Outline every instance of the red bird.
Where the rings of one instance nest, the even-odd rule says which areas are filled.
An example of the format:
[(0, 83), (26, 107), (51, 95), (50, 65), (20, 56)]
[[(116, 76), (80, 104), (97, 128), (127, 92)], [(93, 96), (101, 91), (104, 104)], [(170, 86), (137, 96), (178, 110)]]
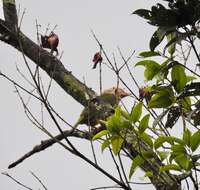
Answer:
[(100, 52), (99, 52), (95, 53), (95, 54), (93, 58), (94, 65), (93, 65), (92, 69), (95, 69), (98, 63), (101, 63), (103, 59)]
[(46, 36), (41, 35), (41, 45), (44, 49), (45, 48), (51, 49), (51, 53), (52, 55), (55, 50), (57, 54), (55, 55), (58, 55), (58, 51), (57, 47), (59, 42), (59, 38), (58, 37), (55, 33), (51, 32), (49, 36), (44, 35)]

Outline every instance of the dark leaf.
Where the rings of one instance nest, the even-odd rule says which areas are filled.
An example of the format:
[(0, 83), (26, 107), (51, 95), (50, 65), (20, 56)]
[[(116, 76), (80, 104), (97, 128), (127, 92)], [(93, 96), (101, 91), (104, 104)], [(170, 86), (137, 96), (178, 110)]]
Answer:
[(181, 114), (181, 108), (176, 106), (174, 106), (170, 108), (168, 113), (167, 116), (167, 120), (165, 124), (165, 128), (172, 128), (175, 124), (179, 118)]
[(200, 111), (198, 111), (193, 118), (194, 124), (196, 126), (200, 125)]
[(131, 14), (135, 14), (139, 16), (148, 20), (151, 18), (151, 11), (144, 9), (139, 9), (135, 11)]
[(182, 98), (190, 96), (200, 96), (200, 82), (193, 82), (193, 83), (186, 85), (183, 91), (179, 96), (178, 98)]
[(158, 28), (154, 33), (151, 38), (150, 40), (149, 47), (150, 45), (150, 50), (152, 51), (156, 50), (155, 49), (162, 41), (163, 40), (166, 33), (166, 31), (164, 30), (161, 29), (163, 28)]

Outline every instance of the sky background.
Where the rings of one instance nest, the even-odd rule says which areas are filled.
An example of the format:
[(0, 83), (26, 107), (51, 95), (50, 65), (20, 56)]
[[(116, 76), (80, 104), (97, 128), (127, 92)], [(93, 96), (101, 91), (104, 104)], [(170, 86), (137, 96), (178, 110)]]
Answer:
[[(129, 56), (135, 50), (136, 52), (130, 64), (132, 72), (141, 86), (143, 83), (143, 69), (133, 67), (137, 60), (138, 51), (148, 50), (148, 43), (154, 29), (143, 20), (135, 15), (130, 15), (133, 11), (139, 8), (148, 8), (158, 1), (144, 0), (137, 1), (131, 0), (124, 1), (120, 0), (103, 0), (99, 1), (95, 0), (60, 0), (54, 1), (44, 0), (40, 1), (22, 0), (16, 0), (21, 16), (24, 9), (25, 13), (22, 23), (22, 31), (34, 41), (36, 42), (36, 20), (41, 26), (39, 29), (43, 35), (49, 23), (51, 29), (56, 25), (55, 33), (59, 34), (60, 42), (58, 49), (60, 53), (63, 51), (62, 63), (81, 81), (85, 80), (86, 84), (91, 87), (97, 92), (99, 92), (99, 83), (98, 70), (92, 70), (92, 59), (95, 52), (100, 50), (90, 31), (93, 30), (102, 44), (111, 59), (115, 56), (117, 64), (123, 64), (118, 52), (117, 47), (119, 47), (125, 57)], [(12, 84), (0, 77), (1, 94), (0, 103), (1, 134), (0, 132), (0, 172), (8, 172), (25, 184), (35, 189), (41, 188), (37, 181), (31, 176), (30, 171), (34, 172), (47, 186), (49, 190), (58, 189), (77, 189), (86, 190), (101, 186), (114, 185), (110, 180), (105, 177), (86, 163), (67, 152), (61, 147), (56, 145), (28, 159), (14, 169), (8, 170), (7, 166), (30, 150), (42, 140), (47, 138), (47, 136), (34, 127), (24, 114), (23, 107), (15, 90)], [(27, 84), (16, 70), (16, 66), (27, 76), (27, 71), (24, 62), (20, 53), (11, 47), (1, 42), (0, 43), (0, 55), (1, 57), (0, 70), (30, 90), (32, 88)], [(50, 101), (55, 108), (69, 123), (74, 124), (80, 113), (82, 106), (65, 93), (54, 81), (50, 93)], [(116, 80), (112, 72), (103, 66), (103, 88), (106, 89), (116, 85)], [(98, 157), (99, 161), (112, 173), (116, 172), (109, 157), (105, 153), (101, 154), (100, 146), (95, 144), (95, 149), (99, 152)], [(5, 190), (20, 190), (23, 188), (4, 176), (0, 174), (0, 189)], [(91, 155), (91, 148), (88, 142), (81, 140), (73, 139), (73, 141), (86, 155)], [(36, 116), (40, 119), (40, 104), (32, 98), (29, 103), (29, 105)], [(45, 123), (49, 130), (57, 134), (57, 131), (49, 119), (48, 115), (45, 115)], [(122, 77), (134, 91), (136, 88), (125, 70)], [(137, 171), (132, 181), (139, 181), (143, 174)], [(44, 83), (48, 86), (49, 79), (45, 73), (41, 72)], [(137, 190), (147, 188), (151, 190), (153, 186), (134, 186), (133, 188)], [(129, 108), (133, 105), (134, 99), (125, 100)], [(125, 165), (127, 169), (130, 167), (130, 161), (125, 160)], [(0, 3), (0, 14), (2, 18), (2, 6)], [(33, 69), (35, 65), (28, 60)], [(28, 95), (22, 94), (27, 101)]]

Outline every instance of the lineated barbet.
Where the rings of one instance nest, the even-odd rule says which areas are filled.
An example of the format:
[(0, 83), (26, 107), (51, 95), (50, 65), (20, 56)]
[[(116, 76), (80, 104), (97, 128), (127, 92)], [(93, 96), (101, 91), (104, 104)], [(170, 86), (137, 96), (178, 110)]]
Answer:
[(77, 128), (79, 124), (86, 124), (86, 125), (94, 127), (95, 125), (99, 124), (99, 120), (104, 120), (113, 114), (115, 110), (115, 108), (119, 103), (121, 99), (125, 97), (130, 95), (131, 94), (126, 92), (121, 88), (112, 87), (112, 88), (105, 90), (100, 96), (96, 96), (96, 97), (92, 99), (88, 102), (88, 106), (84, 108), (84, 109), (81, 113), (79, 118), (75, 125), (73, 127), (72, 132)]

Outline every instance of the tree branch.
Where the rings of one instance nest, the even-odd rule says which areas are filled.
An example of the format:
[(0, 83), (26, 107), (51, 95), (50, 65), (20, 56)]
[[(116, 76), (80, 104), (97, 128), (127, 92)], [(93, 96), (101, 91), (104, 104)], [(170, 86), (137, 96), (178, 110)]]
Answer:
[(73, 76), (72, 72), (67, 70), (62, 63), (62, 62), (35, 43), (21, 32), (17, 33), (10, 30), (8, 25), (5, 21), (1, 20), (0, 21), (0, 30), (1, 36), (0, 40), (1, 40), (22, 52), (37, 65), (45, 71), (51, 77), (70, 95), (77, 101), (84, 106), (88, 106), (88, 99), (97, 95), (96, 94), (91, 88), (89, 88), (83, 83)]
[(63, 133), (58, 135), (53, 138), (48, 139), (41, 141), (41, 143), (40, 144), (35, 146), (32, 150), (27, 153), (20, 158), (19, 159), (8, 166), (9, 169), (14, 167), (21, 163), (22, 162), (26, 159), (30, 157), (36, 153), (37, 153), (44, 150), (49, 147), (56, 143), (58, 141), (60, 141), (64, 139), (63, 134), (66, 136), (64, 137), (75, 137), (89, 140), (90, 139), (90, 135), (89, 133), (85, 131), (86, 132), (79, 131), (77, 130), (72, 133), (71, 130), (65, 130), (67, 131), (63, 131)]
[(9, 27), (15, 31), (17, 30), (18, 23), (18, 19), (16, 7), (15, 0), (3, 0), (3, 7), (4, 17), (6, 22), (9, 23)]

